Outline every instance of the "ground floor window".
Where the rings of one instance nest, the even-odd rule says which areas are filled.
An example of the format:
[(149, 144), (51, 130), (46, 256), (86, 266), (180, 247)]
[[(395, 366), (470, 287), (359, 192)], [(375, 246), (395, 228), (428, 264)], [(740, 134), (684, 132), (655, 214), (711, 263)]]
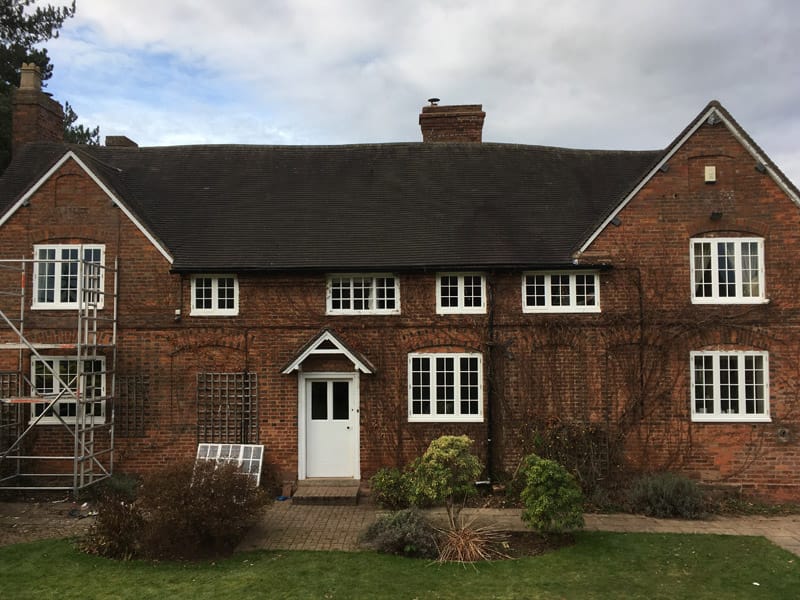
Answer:
[(694, 421), (769, 421), (769, 380), (768, 353), (759, 351), (706, 351), (691, 353), (692, 417)]
[(32, 419), (44, 414), (39, 424), (58, 423), (62, 420), (74, 422), (78, 409), (78, 398), (84, 398), (88, 400), (97, 399), (86, 403), (86, 415), (102, 421), (105, 411), (105, 402), (99, 399), (105, 397), (105, 357), (99, 357), (82, 360), (82, 371), (79, 373), (77, 357), (34, 357), (31, 362), (32, 370), (32, 395), (52, 400), (58, 396), (58, 400), (49, 410), (47, 402), (33, 404)]
[(409, 357), (409, 421), (482, 421), (482, 356), (478, 353), (411, 353)]

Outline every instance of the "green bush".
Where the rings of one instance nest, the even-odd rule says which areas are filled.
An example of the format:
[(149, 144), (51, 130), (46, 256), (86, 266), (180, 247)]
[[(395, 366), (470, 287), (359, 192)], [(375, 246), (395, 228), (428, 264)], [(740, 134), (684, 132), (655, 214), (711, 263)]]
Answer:
[(454, 525), (454, 517), (467, 498), (477, 493), (475, 482), (481, 474), (483, 467), (477, 457), (470, 452), (473, 441), (463, 434), (462, 436), (442, 436), (432, 441), (424, 454), (412, 464), (409, 470), (411, 483), (411, 498), (414, 505), (420, 506), (445, 503), (451, 525)]
[(217, 465), (212, 462), (199, 461), (177, 465), (146, 478), (140, 491), (139, 503), (146, 516), (146, 524), (142, 544), (145, 555), (155, 558), (195, 558), (228, 553), (234, 548), (266, 502), (267, 498), (263, 491), (255, 487), (251, 479), (243, 475), (235, 465)]
[(672, 473), (659, 473), (644, 476), (638, 479), (631, 488), (629, 499), (633, 511), (660, 518), (676, 518), (697, 519), (703, 516), (706, 502), (703, 493), (695, 481)]
[(564, 467), (552, 460), (543, 459), (533, 454), (525, 458), (520, 468), (525, 483), (521, 493), (521, 498), (525, 508), (521, 516), (523, 520), (528, 526), (541, 533), (559, 533), (564, 531), (583, 527), (583, 495), (579, 486), (575, 479)]
[(417, 509), (411, 508), (380, 516), (364, 533), (361, 538), (361, 544), (365, 547), (383, 553), (412, 557), (429, 558), (436, 558), (438, 554), (434, 529), (420, 513)]
[(372, 500), (380, 507), (391, 510), (398, 510), (408, 508), (411, 504), (411, 483), (409, 475), (396, 468), (381, 468), (370, 480)]

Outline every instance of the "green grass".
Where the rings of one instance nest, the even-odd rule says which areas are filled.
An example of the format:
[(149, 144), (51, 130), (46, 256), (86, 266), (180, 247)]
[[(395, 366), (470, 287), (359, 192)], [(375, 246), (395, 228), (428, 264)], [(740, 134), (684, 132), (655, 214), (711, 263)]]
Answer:
[(0, 598), (70, 599), (111, 598), (143, 600), (149, 598), (189, 598), (193, 600), (236, 598), (370, 598), (410, 599), (415, 598), (639, 598), (656, 599), (799, 598), (800, 594), (800, 559), (761, 538), (670, 534), (625, 534), (585, 532), (578, 535), (576, 545), (539, 557), (470, 566), (432, 564), (423, 560), (400, 558), (370, 553), (320, 552), (246, 552), (215, 563), (176, 563), (118, 562), (82, 554), (66, 540), (36, 542), (0, 548)]

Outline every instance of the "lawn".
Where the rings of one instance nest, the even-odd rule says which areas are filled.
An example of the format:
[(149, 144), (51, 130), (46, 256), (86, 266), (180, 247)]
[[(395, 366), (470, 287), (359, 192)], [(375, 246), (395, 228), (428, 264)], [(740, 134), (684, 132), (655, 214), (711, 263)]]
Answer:
[(800, 598), (800, 559), (761, 538), (702, 535), (657, 534), (622, 534), (599, 532), (582, 532), (575, 545), (542, 556), (466, 567), (454, 564), (440, 565), (426, 561), (359, 552), (246, 552), (215, 563), (150, 563), (137, 561), (122, 563), (81, 554), (66, 540), (34, 542), (0, 548), (0, 598), (7, 600), (22, 598), (42, 599), (97, 598), (190, 598), (194, 600), (236, 598), (367, 598), (418, 599), (429, 598), (669, 598), (718, 599), (735, 598)]

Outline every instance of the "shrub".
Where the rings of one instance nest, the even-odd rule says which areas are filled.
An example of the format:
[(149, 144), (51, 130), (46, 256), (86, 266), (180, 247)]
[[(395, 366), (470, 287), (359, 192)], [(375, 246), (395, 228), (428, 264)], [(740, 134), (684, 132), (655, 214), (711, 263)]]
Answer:
[(434, 558), (438, 555), (434, 529), (420, 513), (417, 509), (411, 508), (380, 516), (365, 532), (361, 538), (361, 543), (366, 547), (384, 553), (411, 557)]
[(242, 475), (235, 465), (216, 465), (212, 462), (191, 462), (171, 467), (146, 479), (141, 489), (139, 503), (147, 518), (142, 541), (143, 552), (148, 556), (156, 558), (190, 558), (226, 553), (234, 547), (256, 516), (258, 511), (266, 502), (266, 495), (253, 485), (251, 478)]
[(396, 468), (381, 468), (370, 480), (372, 498), (376, 504), (383, 508), (391, 510), (398, 510), (408, 508), (411, 504), (411, 484), (409, 475)]
[(521, 492), (521, 498), (525, 508), (521, 516), (528, 526), (542, 533), (556, 533), (583, 527), (583, 495), (579, 486), (574, 478), (564, 467), (552, 460), (543, 459), (533, 454), (524, 459), (520, 469), (525, 484)]
[(90, 528), (88, 533), (82, 544), (83, 550), (89, 553), (121, 560), (131, 559), (139, 553), (145, 522), (141, 509), (134, 501), (135, 488), (126, 487), (105, 486), (95, 491), (95, 503), (98, 514), (94, 524)]
[(507, 554), (499, 550), (508, 538), (507, 534), (493, 526), (473, 527), (471, 524), (467, 524), (440, 531), (439, 562), (475, 562), (479, 561), (509, 558)]
[(466, 435), (461, 436), (442, 436), (432, 441), (424, 454), (414, 462), (410, 470), (411, 488), (411, 499), (416, 506), (445, 503), (451, 526), (454, 526), (456, 514), (467, 498), (477, 493), (475, 486), (475, 482), (483, 470), (481, 463), (469, 450), (473, 442)]
[(634, 484), (630, 492), (630, 498), (631, 508), (636, 512), (641, 512), (649, 516), (664, 518), (674, 517), (692, 519), (702, 518), (704, 512), (705, 502), (703, 493), (695, 481), (672, 473), (659, 473), (641, 477)]

